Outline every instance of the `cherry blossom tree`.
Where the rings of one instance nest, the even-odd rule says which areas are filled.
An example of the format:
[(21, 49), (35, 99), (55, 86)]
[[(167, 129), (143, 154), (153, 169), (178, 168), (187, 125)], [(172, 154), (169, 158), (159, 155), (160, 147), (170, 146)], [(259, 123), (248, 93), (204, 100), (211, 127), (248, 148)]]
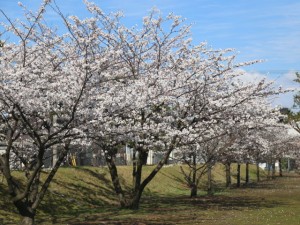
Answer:
[[(10, 33), (18, 39), (18, 43), (5, 43), (1, 49), (0, 61), (1, 81), (0, 96), (1, 118), (1, 138), (6, 147), (5, 154), (0, 157), (0, 166), (6, 180), (12, 201), (23, 218), (22, 224), (33, 224), (37, 209), (41, 202), (55, 174), (65, 158), (70, 148), (80, 139), (80, 143), (83, 142), (85, 126), (89, 118), (90, 98), (93, 88), (96, 84), (101, 91), (107, 90), (106, 81), (112, 79), (117, 79), (108, 67), (117, 66), (118, 50), (116, 45), (113, 50), (106, 41), (109, 35), (108, 20), (114, 21), (118, 19), (118, 14), (99, 18), (93, 18), (78, 22), (78, 18), (72, 16), (70, 20), (62, 16), (63, 21), (68, 31), (65, 35), (59, 35), (57, 30), (49, 28), (44, 21), (44, 15), (51, 3), (45, 0), (35, 14), (20, 3), (25, 12), (25, 20), (12, 21), (5, 12), (1, 11), (8, 23), (4, 25), (6, 34)], [(54, 158), (52, 168), (45, 179), (41, 180), (41, 173), (45, 161), (49, 156)], [(25, 175), (25, 180), (19, 181), (11, 171), (14, 162), (18, 163)], [(51, 6), (58, 14), (62, 15), (56, 6)]]
[(234, 145), (235, 148), (240, 150), (234, 154), (236, 154), (239, 152), (240, 157), (239, 161), (246, 164), (246, 185), (249, 181), (249, 163), (256, 163), (257, 167), (257, 181), (261, 180), (260, 179), (259, 168), (259, 163), (266, 162), (273, 165), (273, 177), (275, 170), (275, 161), (280, 159), (283, 155), (288, 154), (287, 151), (286, 144), (290, 142), (292, 137), (287, 132), (291, 127), (287, 125), (280, 123), (280, 115), (279, 111), (271, 108), (263, 108), (266, 110), (262, 112), (263, 106), (262, 108), (260, 103), (260, 109), (259, 113), (257, 117), (252, 119), (250, 124), (246, 131)]
[[(231, 49), (223, 50), (215, 50), (208, 48), (204, 42), (197, 46), (192, 45), (188, 26), (184, 26), (180, 18), (171, 14), (164, 19), (159, 13), (152, 11), (149, 16), (144, 17), (142, 28), (127, 28), (123, 26), (114, 27), (110, 32), (115, 36), (108, 44), (120, 46), (122, 69), (113, 73), (123, 73), (127, 79), (113, 80), (114, 84), (101, 98), (97, 97), (97, 87), (95, 91), (93, 106), (91, 110), (95, 120), (90, 122), (90, 135), (104, 152), (115, 190), (123, 207), (138, 208), (140, 199), (144, 189), (166, 162), (172, 152), (181, 151), (187, 146), (199, 143), (227, 134), (229, 129), (245, 116), (246, 103), (255, 102), (257, 98), (264, 98), (272, 94), (279, 93), (270, 89), (270, 84), (263, 80), (254, 84), (243, 84), (238, 78), (244, 74), (236, 68), (254, 63), (234, 64), (234, 53)], [(122, 187), (115, 162), (115, 158), (119, 148), (127, 144), (133, 148), (133, 183), (131, 193), (126, 194)], [(150, 150), (162, 154), (163, 158), (146, 178), (142, 181), (142, 170)], [(89, 4), (90, 10), (97, 16), (101, 10), (93, 4)], [(105, 99), (105, 105), (101, 100)]]
[[(182, 154), (184, 158), (185, 163), (192, 162), (193, 166), (189, 163), (188, 164), (191, 169), (188, 175), (184, 174), (186, 179), (191, 187), (198, 188), (195, 182), (195, 171), (201, 168), (210, 168), (214, 163), (209, 162), (224, 162), (230, 169), (230, 162), (235, 162), (243, 160), (237, 158), (244, 152), (234, 150), (232, 145), (237, 143), (244, 138), (243, 135), (247, 135), (247, 130), (253, 126), (254, 121), (260, 119), (261, 123), (267, 118), (272, 118), (277, 117), (278, 112), (269, 106), (267, 99), (268, 96), (281, 92), (281, 90), (270, 89), (271, 84), (263, 80), (256, 82), (244, 84), (241, 80), (244, 73), (239, 73), (233, 68), (229, 77), (220, 81), (219, 85), (223, 85), (221, 89), (213, 89), (213, 85), (207, 85), (208, 89), (206, 93), (209, 97), (208, 111), (206, 113), (206, 122), (210, 122), (208, 127), (203, 126), (203, 122), (199, 121), (198, 127), (192, 124), (195, 134), (199, 135), (195, 142), (203, 142), (206, 147), (203, 149), (197, 150), (199, 159), (205, 162), (196, 169), (197, 164), (195, 159), (186, 160), (186, 156), (196, 157), (195, 151), (194, 154), (192, 148), (188, 149), (191, 145), (187, 145), (186, 153)], [(212, 138), (217, 137), (216, 144), (213, 139), (210, 145), (205, 144), (206, 139), (210, 140), (208, 137)], [(230, 171), (227, 171), (228, 175), (227, 178), (230, 177)], [(202, 136), (205, 132), (210, 135)], [(201, 171), (199, 178), (204, 174)], [(220, 102), (221, 100), (222, 104), (215, 104)], [(207, 132), (210, 128), (212, 132)], [(218, 91), (218, 95), (214, 94)], [(227, 183), (230, 183), (229, 178)], [(196, 114), (197, 116), (202, 114)]]
[[(175, 129), (178, 124), (176, 112), (178, 108), (183, 102), (184, 91), (188, 91), (187, 83), (183, 83), (183, 75), (186, 79), (193, 74), (188, 74), (187, 67), (193, 65), (193, 60), (187, 61), (179, 66), (177, 61), (186, 54), (191, 54), (188, 48), (191, 40), (184, 40), (190, 27), (180, 26), (180, 17), (169, 15), (165, 20), (154, 11), (144, 18), (144, 24), (142, 29), (120, 27), (115, 33), (116, 37), (111, 44), (122, 43), (122, 52), (123, 68), (122, 73), (127, 75), (128, 80), (117, 81), (116, 85), (106, 93), (107, 104), (105, 108), (98, 107), (98, 99), (95, 99), (94, 115), (97, 115), (91, 125), (94, 130), (92, 135), (104, 151), (106, 160), (110, 171), (115, 190), (119, 197), (121, 206), (133, 208), (138, 208), (141, 195), (144, 189), (166, 162), (178, 141), (181, 130)], [(114, 159), (119, 146), (128, 143), (134, 149), (133, 158), (133, 183), (132, 192), (127, 200), (120, 183)], [(164, 156), (153, 171), (142, 181), (142, 169), (150, 149), (161, 152)], [(163, 22), (171, 26), (170, 31), (163, 31)]]

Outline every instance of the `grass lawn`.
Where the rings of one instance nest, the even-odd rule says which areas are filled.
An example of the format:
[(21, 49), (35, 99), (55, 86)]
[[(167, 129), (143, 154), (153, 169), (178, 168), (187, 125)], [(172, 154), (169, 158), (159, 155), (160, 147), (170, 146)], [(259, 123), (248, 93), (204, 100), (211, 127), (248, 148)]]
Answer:
[[(38, 224), (123, 224), (172, 224), (241, 225), (274, 225), (278, 224), (287, 225), (300, 225), (300, 176), (294, 173), (285, 174), (282, 178), (278, 177), (274, 180), (265, 180), (257, 184), (252, 182), (248, 187), (224, 189), (224, 168), (218, 164), (214, 170), (214, 177), (217, 193), (213, 196), (206, 196), (204, 191), (205, 185), (205, 178), (200, 187), (200, 197), (192, 199), (189, 198), (189, 190), (184, 183), (178, 166), (165, 167), (150, 184), (142, 198), (141, 207), (138, 211), (119, 209), (112, 188), (106, 168), (79, 167), (75, 168), (61, 168), (57, 175), (43, 204), (39, 210), (36, 220)], [(6, 190), (0, 174), (0, 224), (17, 224), (19, 220), (14, 208), (5, 194)], [(118, 167), (123, 179), (123, 183), (130, 186), (126, 181), (131, 181), (129, 177), (131, 166)], [(255, 170), (253, 165), (250, 170), (250, 178), (255, 181)], [(152, 167), (145, 167), (144, 173), (149, 173)], [(16, 172), (16, 176), (22, 176)], [(261, 174), (265, 179), (265, 174)]]

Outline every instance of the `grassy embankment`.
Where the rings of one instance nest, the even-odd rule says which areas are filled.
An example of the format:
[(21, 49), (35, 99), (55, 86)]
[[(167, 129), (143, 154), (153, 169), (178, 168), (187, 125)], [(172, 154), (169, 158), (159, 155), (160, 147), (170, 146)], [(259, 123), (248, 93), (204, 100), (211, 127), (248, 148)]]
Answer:
[[(238, 189), (233, 188), (229, 190), (224, 188), (225, 174), (223, 166), (217, 165), (214, 169), (214, 178), (216, 190), (216, 195), (211, 197), (205, 196), (205, 176), (200, 186), (200, 197), (193, 199), (189, 199), (189, 190), (183, 181), (183, 177), (178, 166), (172, 166), (164, 168), (147, 188), (142, 198), (141, 209), (137, 211), (119, 209), (111, 184), (107, 169), (103, 168), (80, 167), (76, 168), (61, 168), (55, 178), (45, 200), (40, 208), (36, 219), (38, 224), (203, 224), (210, 225), (227, 224), (233, 225), (237, 224), (242, 225), (250, 224), (254, 225), (279, 224), (300, 224), (300, 176), (293, 174), (270, 181), (265, 181)], [(4, 184), (0, 174), (0, 224), (17, 224), (19, 220), (14, 208), (9, 202)], [(123, 178), (123, 182), (130, 186), (131, 167), (123, 166), (118, 168)], [(250, 180), (255, 181), (255, 169), (253, 165), (250, 170)], [(148, 173), (152, 167), (145, 167), (144, 173)], [(246, 169), (242, 166), (242, 178)], [(262, 177), (266, 179), (266, 174), (262, 173)], [(233, 176), (233, 183), (236, 181)]]

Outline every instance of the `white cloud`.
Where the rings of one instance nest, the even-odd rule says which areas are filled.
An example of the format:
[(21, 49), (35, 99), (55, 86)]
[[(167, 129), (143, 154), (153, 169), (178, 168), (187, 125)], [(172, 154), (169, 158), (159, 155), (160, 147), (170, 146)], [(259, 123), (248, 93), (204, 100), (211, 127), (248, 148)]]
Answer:
[(266, 72), (251, 71), (247, 71), (240, 69), (244, 74), (245, 75), (239, 77), (239, 79), (246, 83), (249, 82), (258, 82), (262, 80), (262, 79), (266, 79), (269, 82), (274, 82), (273, 86), (276, 88), (282, 87), (285, 90), (292, 89), (296, 90), (295, 91), (291, 91), (284, 94), (281, 94), (277, 96), (272, 97), (271, 99), (274, 106), (278, 106), (291, 108), (293, 105), (293, 97), (296, 91), (300, 91), (300, 86), (298, 83), (294, 82), (295, 76), (295, 72), (297, 72), (292, 70), (288, 71), (276, 71), (276, 75), (274, 71)]
[(293, 106), (294, 100), (293, 102), (293, 97), (297, 91), (300, 91), (300, 87), (299, 83), (295, 82), (294, 79), (296, 78), (295, 73), (297, 71), (290, 70), (283, 74), (275, 80), (275, 82), (279, 87), (279, 85), (283, 87), (284, 88), (292, 88), (296, 91), (285, 93), (287, 94), (282, 94), (276, 99), (274, 103), (281, 106), (290, 108)]
[(245, 74), (239, 78), (241, 79), (241, 80), (245, 82), (258, 82), (262, 80), (263, 79), (268, 79), (268, 77), (264, 74), (257, 72), (256, 71), (252, 72), (245, 71)]

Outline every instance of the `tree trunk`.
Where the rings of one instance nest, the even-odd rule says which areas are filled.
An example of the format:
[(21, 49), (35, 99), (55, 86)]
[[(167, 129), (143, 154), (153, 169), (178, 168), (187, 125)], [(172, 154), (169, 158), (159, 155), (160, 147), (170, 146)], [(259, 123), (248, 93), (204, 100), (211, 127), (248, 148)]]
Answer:
[(256, 164), (256, 172), (257, 182), (261, 181), (260, 180), (260, 169), (258, 161)]
[(248, 184), (249, 184), (249, 164), (247, 161), (246, 166), (246, 176), (245, 183)]
[(124, 193), (122, 189), (118, 175), (117, 167), (116, 166), (113, 157), (105, 156), (106, 160), (109, 170), (111, 177), (112, 182), (114, 187), (115, 193), (117, 194), (119, 201), (121, 207), (126, 207), (126, 201)]
[(34, 217), (22, 217), (22, 221), (21, 221), (20, 225), (34, 225)]
[(63, 151), (60, 152), (58, 159), (56, 163), (46, 179), (40, 191), (37, 195), (36, 197), (36, 201), (33, 203), (32, 208), (36, 210), (40, 203), (43, 199), (48, 188), (52, 180), (59, 168), (65, 158), (66, 157), (69, 150), (69, 144), (71, 143), (66, 143)]
[(40, 177), (42, 166), (42, 158), (44, 150), (40, 150), (35, 167), (31, 168), (31, 173), (26, 173), (26, 177), (27, 179), (24, 185), (26, 187), (22, 190), (20, 190), (18, 184), (14, 180), (14, 179), (11, 175), (9, 170), (9, 166), (4, 168), (5, 173), (7, 182), (10, 190), (10, 194), (12, 198), (13, 203), (17, 209), (22, 219), (21, 224), (34, 224), (34, 219), (36, 214), (36, 210), (43, 198), (48, 188), (51, 181), (59, 167), (64, 158), (67, 151), (62, 151), (60, 157), (41, 187), (40, 186)]
[(190, 197), (192, 198), (197, 197), (197, 189), (198, 189), (196, 185), (192, 185), (191, 188), (191, 192)]
[(192, 177), (191, 192), (190, 197), (193, 198), (191, 197), (196, 197), (197, 195), (197, 183), (196, 179), (197, 171), (196, 158), (196, 154), (193, 154), (192, 159), (193, 160), (192, 164), (193, 162), (192, 171), (193, 169), (192, 173)]
[(240, 187), (240, 183), (241, 179), (240, 181), (241, 175), (240, 177), (241, 166), (239, 162), (237, 165), (237, 187)]
[[(167, 150), (166, 153), (163, 158), (146, 178), (141, 182), (142, 167), (146, 157), (147, 156), (139, 154), (137, 157), (135, 156), (138, 160), (134, 160), (133, 165), (134, 163), (133, 170), (133, 189), (131, 197), (131, 199), (126, 201), (124, 193), (122, 193), (121, 185), (119, 179), (114, 180), (113, 177), (115, 178), (119, 175), (118, 174), (116, 169), (113, 169), (114, 170), (112, 180), (114, 184), (115, 190), (117, 192), (121, 193), (121, 199), (124, 199), (124, 203), (122, 207), (127, 208), (134, 209), (138, 209), (140, 201), (143, 191), (146, 186), (155, 176), (165, 164), (167, 161), (171, 152), (174, 149), (177, 138), (178, 137), (174, 137), (171, 144)], [(109, 168), (110, 171), (112, 168)]]
[(167, 161), (168, 158), (171, 151), (168, 152), (163, 160), (160, 161), (155, 170), (152, 171), (146, 179), (142, 182), (142, 169), (144, 164), (145, 164), (147, 157), (147, 152), (143, 151), (143, 149), (139, 149), (135, 168), (134, 169), (135, 177), (134, 181), (135, 181), (132, 197), (130, 201), (126, 204), (126, 208), (129, 208), (134, 210), (138, 210), (139, 208), (140, 201), (143, 191), (146, 186), (163, 166)]
[(141, 190), (137, 190), (134, 194), (134, 195), (129, 203), (129, 204), (126, 205), (126, 209), (127, 208), (134, 210), (138, 210), (139, 208), (140, 201), (143, 190), (139, 189)]
[(35, 210), (34, 210), (30, 207), (28, 202), (21, 201), (18, 201), (14, 202), (14, 204), (16, 207), (18, 211), (22, 218), (20, 225), (33, 225), (34, 223), (35, 213), (36, 215)]
[(136, 179), (136, 169), (137, 165), (136, 158), (136, 150), (137, 149), (133, 148), (133, 152), (132, 163), (132, 170), (133, 168), (132, 173), (132, 186), (135, 187)]
[(209, 195), (213, 195), (213, 191), (212, 178), (212, 167), (209, 163), (207, 172), (208, 178), (208, 183), (207, 194)]
[(143, 164), (144, 166), (147, 159), (147, 152), (146, 152), (141, 148), (142, 149), (138, 149), (138, 155), (135, 169), (134, 170), (135, 176), (134, 183), (135, 181), (133, 188), (134, 186), (134, 192), (139, 192), (142, 178), (142, 174)]
[(165, 154), (163, 159), (161, 160), (160, 161), (155, 168), (143, 181), (139, 186), (139, 190), (137, 191), (135, 191), (134, 196), (131, 202), (130, 207), (132, 209), (138, 209), (139, 207), (140, 198), (141, 198), (143, 191), (146, 186), (155, 176), (165, 164), (167, 161), (170, 155), (170, 154), (174, 148), (176, 143), (177, 137), (173, 137), (171, 145), (168, 148), (166, 154)]
[(275, 166), (275, 160), (272, 164), (272, 179), (275, 179), (275, 175), (276, 171)]
[(268, 171), (268, 175), (267, 176), (269, 180), (271, 176), (271, 167), (269, 163), (267, 164), (268, 168), (267, 167)]
[(230, 162), (226, 162), (225, 165), (226, 179), (226, 187), (229, 187), (231, 184), (231, 164)]
[(279, 176), (282, 177), (283, 176), (282, 165), (282, 159), (281, 158), (277, 161), (279, 161)]

